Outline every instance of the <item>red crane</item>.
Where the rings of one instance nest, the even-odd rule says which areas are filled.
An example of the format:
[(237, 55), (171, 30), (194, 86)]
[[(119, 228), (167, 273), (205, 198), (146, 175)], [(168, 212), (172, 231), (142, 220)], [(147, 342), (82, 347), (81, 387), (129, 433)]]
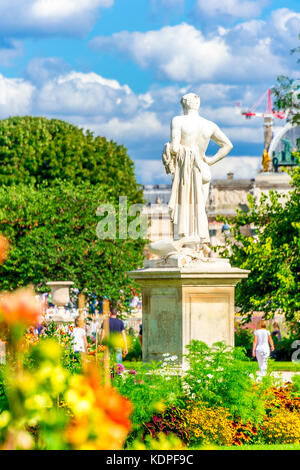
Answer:
[[(286, 114), (282, 111), (274, 111), (273, 109), (272, 102), (271, 89), (268, 89), (253, 106), (253, 107), (249, 109), (244, 111), (242, 109), (241, 114), (244, 115), (248, 120), (252, 117), (256, 117), (273, 118), (285, 119), (286, 118)], [(267, 94), (267, 103), (266, 112), (264, 113), (258, 113), (257, 114), (256, 109), (260, 104), (266, 96)]]

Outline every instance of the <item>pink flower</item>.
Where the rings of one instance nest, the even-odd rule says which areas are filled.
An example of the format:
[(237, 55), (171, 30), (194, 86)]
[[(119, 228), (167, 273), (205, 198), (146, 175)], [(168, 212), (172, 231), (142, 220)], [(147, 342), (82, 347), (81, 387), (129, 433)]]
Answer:
[(125, 367), (121, 364), (117, 364), (115, 367), (116, 374), (120, 375), (121, 374), (125, 371)]

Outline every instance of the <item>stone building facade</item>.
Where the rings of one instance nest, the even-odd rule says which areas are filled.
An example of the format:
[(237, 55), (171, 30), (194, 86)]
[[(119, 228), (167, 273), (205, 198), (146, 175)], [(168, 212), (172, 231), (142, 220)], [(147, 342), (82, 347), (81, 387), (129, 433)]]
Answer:
[[(248, 211), (248, 195), (251, 194), (259, 200), (261, 193), (268, 194), (270, 190), (275, 190), (279, 192), (283, 195), (287, 194), (291, 188), (290, 183), (290, 178), (285, 172), (277, 173), (266, 173), (262, 172), (257, 174), (255, 178), (251, 179), (235, 179), (233, 173), (228, 173), (226, 179), (216, 179), (211, 182), (209, 195), (207, 203), (207, 210), (211, 243), (214, 246), (219, 246), (224, 244), (227, 228), (222, 222), (216, 220), (218, 215), (230, 217), (234, 216), (238, 208)], [(153, 241), (165, 238), (172, 238), (172, 226), (169, 214), (168, 205), (171, 193), (171, 185), (146, 185), (143, 187), (146, 204), (144, 211), (150, 221), (148, 232), (148, 238)], [(249, 227), (245, 229), (250, 235), (254, 233), (255, 227)], [(149, 253), (147, 257), (153, 257)]]

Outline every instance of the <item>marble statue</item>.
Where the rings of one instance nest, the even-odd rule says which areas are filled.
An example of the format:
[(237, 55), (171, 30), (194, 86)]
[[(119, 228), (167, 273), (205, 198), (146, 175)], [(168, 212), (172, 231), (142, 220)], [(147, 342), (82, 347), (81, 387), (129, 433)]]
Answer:
[[(191, 257), (200, 258), (208, 255), (210, 241), (208, 227), (208, 220), (205, 207), (209, 192), (209, 186), (211, 178), (210, 166), (216, 163), (226, 156), (232, 148), (231, 142), (216, 124), (200, 116), (198, 112), (200, 107), (200, 97), (193, 93), (189, 93), (183, 96), (181, 100), (183, 115), (175, 116), (171, 122), (171, 141), (165, 144), (162, 157), (166, 172), (172, 175), (172, 189), (169, 204), (170, 215), (173, 223), (173, 240), (160, 240), (151, 244), (149, 248), (154, 253), (164, 256), (178, 252), (189, 253)], [(205, 155), (210, 139), (217, 143), (220, 147), (217, 153), (210, 158)]]

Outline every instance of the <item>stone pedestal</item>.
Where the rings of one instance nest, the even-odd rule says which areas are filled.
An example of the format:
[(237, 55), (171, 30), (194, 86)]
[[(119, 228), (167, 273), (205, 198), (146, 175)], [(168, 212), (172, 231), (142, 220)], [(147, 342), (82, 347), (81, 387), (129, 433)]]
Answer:
[(149, 267), (128, 273), (142, 287), (143, 315), (143, 361), (161, 360), (164, 353), (175, 355), (181, 360), (186, 351), (185, 346), (193, 339), (202, 341), (209, 345), (219, 341), (224, 341), (229, 345), (234, 345), (234, 293), (235, 285), (242, 279), (248, 277), (249, 271), (231, 267), (228, 261), (218, 260), (213, 260), (185, 266), (169, 267)]

